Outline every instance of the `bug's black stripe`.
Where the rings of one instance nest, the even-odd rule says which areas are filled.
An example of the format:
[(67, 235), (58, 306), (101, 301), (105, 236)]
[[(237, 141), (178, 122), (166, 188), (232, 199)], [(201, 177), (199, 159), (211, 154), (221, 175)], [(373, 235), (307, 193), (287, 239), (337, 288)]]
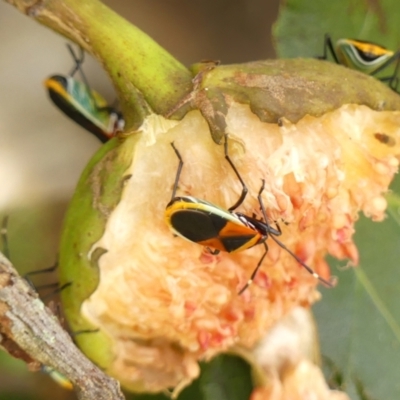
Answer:
[(74, 108), (74, 106), (72, 105), (59, 94), (51, 89), (48, 88), (49, 96), (55, 105), (69, 117), (81, 126), (96, 136), (100, 141), (104, 143), (109, 140), (105, 133), (91, 121)]
[(186, 238), (196, 243), (212, 239), (218, 237), (220, 232), (227, 223), (227, 220), (215, 214), (208, 214), (202, 210), (188, 209), (174, 212), (171, 217), (171, 224), (177, 232)]
[(241, 235), (241, 236), (234, 237), (236, 236), (223, 237), (219, 237), (219, 239), (223, 244), (227, 252), (232, 252), (238, 249), (247, 243), (254, 238), (254, 235)]
[(367, 63), (373, 62), (374, 61), (382, 57), (382, 55), (378, 55), (374, 53), (364, 51), (356, 47), (355, 46), (355, 50), (361, 59)]

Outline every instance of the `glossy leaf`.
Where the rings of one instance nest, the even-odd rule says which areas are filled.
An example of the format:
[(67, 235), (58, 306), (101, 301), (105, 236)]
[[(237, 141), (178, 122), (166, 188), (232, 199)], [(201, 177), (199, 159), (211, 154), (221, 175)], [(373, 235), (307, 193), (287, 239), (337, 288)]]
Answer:
[(341, 38), (354, 38), (366, 40), (378, 43), (388, 48), (395, 50), (400, 46), (400, 26), (398, 16), (398, 3), (394, 0), (384, 0), (373, 2), (353, 0), (322, 1), (304, 0), (288, 0), (281, 3), (279, 18), (274, 27), (273, 31), (276, 47), (277, 55), (284, 58), (289, 57), (313, 57), (321, 55), (323, 50), (323, 40), (325, 33), (329, 33), (334, 40)]
[[(360, 263), (358, 267), (339, 268), (347, 263), (330, 259), (332, 273), (339, 277), (339, 285), (333, 290), (321, 289), (324, 297), (314, 308), (319, 330), (324, 364), (327, 380), (332, 386), (346, 391), (352, 399), (364, 400), (400, 398), (400, 384), (398, 380), (398, 364), (400, 357), (400, 252), (400, 198), (394, 193), (400, 193), (400, 178), (392, 184), (393, 193), (388, 196), (388, 218), (382, 223), (373, 222), (362, 216), (356, 226), (355, 240), (360, 252)], [(279, 18), (274, 28), (275, 39), (277, 54), (281, 57), (314, 57), (322, 55), (324, 34), (329, 33), (334, 40), (341, 38), (354, 38), (373, 41), (396, 51), (400, 44), (400, 26), (397, 13), (398, 4), (391, 0), (385, 0), (377, 2), (365, 2), (342, 0), (331, 2), (317, 2), (310, 0), (289, 0), (282, 3)]]
[[(195, 381), (179, 395), (178, 400), (245, 400), (249, 399), (252, 387), (250, 368), (248, 364), (239, 357), (222, 355), (215, 358), (208, 363), (201, 364), (201, 376)], [(131, 400), (166, 400), (170, 397), (161, 394), (149, 395), (132, 396)]]

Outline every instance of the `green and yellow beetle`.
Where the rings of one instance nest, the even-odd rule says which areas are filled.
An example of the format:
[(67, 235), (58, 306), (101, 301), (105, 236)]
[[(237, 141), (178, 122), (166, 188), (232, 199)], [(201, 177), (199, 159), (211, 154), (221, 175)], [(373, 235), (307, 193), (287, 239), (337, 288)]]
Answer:
[(324, 52), (320, 59), (328, 59), (328, 50), (336, 63), (341, 64), (349, 68), (355, 69), (372, 76), (376, 75), (391, 65), (395, 63), (395, 68), (393, 72), (390, 76), (379, 78), (381, 81), (388, 82), (389, 86), (395, 91), (397, 91), (400, 59), (400, 50), (393, 51), (373, 42), (356, 39), (340, 38), (334, 45), (330, 36), (326, 33), (324, 40)]
[[(44, 84), (48, 91), (49, 97), (58, 108), (71, 119), (88, 131), (95, 135), (100, 141), (104, 143), (114, 136), (118, 131), (122, 131), (125, 123), (121, 114), (113, 107), (108, 105), (106, 100), (97, 92), (91, 89), (81, 67), (84, 60), (84, 53), (82, 49), (80, 56), (76, 56), (71, 46), (67, 46), (76, 64), (69, 75), (54, 75), (45, 80)], [(78, 70), (83, 81), (74, 80), (74, 75)]]

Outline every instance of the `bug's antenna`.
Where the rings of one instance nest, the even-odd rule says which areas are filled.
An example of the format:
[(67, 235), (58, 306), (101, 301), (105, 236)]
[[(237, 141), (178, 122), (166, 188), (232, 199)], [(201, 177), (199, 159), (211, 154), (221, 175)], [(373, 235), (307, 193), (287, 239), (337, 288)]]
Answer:
[(230, 158), (228, 152), (228, 134), (225, 134), (224, 137), (225, 138), (224, 145), (224, 150), (225, 158), (230, 165), (233, 170), (234, 171), (242, 186), (242, 191), (240, 196), (236, 203), (228, 209), (228, 211), (232, 211), (241, 205), (247, 195), (248, 191), (248, 189), (243, 180), (241, 176)]
[(300, 264), (314, 277), (329, 287), (334, 287), (336, 283), (336, 278), (332, 277), (329, 281), (323, 278), (318, 274), (310, 267), (306, 264), (297, 256), (273, 235), (269, 235), (279, 246), (285, 250)]
[[(329, 287), (333, 287), (336, 283), (336, 279), (332, 277), (330, 281), (323, 278), (318, 274), (310, 267), (306, 264), (280, 241), (276, 238), (273, 232), (269, 231), (269, 235), (279, 246), (285, 250), (300, 264), (314, 277)], [(258, 199), (261, 209), (265, 223), (270, 227), (269, 223), (267, 221), (267, 217), (265, 207), (262, 200), (261, 195), (265, 185), (265, 180), (262, 180), (262, 186), (260, 190), (258, 195)]]
[(238, 295), (241, 295), (252, 283), (258, 271), (261, 266), (264, 259), (268, 252), (268, 245), (264, 242), (263, 241), (264, 248), (265, 246), (265, 251), (263, 255), (259, 261), (250, 278), (238, 293)]
[(176, 148), (173, 142), (172, 141), (171, 145), (175, 152), (175, 153), (179, 160), (179, 164), (178, 167), (174, 184), (171, 199), (171, 201), (175, 198), (182, 170), (184, 162), (179, 152)]

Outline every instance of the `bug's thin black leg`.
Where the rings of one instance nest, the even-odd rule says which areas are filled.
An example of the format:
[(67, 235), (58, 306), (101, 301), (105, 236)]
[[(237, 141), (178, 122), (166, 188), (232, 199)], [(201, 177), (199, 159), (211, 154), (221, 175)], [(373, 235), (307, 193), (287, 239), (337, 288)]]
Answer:
[[(238, 295), (241, 295), (252, 283), (258, 271), (261, 266), (264, 259), (268, 252), (268, 246), (266, 242), (264, 240), (263, 244), (265, 249), (265, 251), (258, 263), (250, 278), (245, 285), (238, 293)], [(267, 232), (271, 234), (271, 231), (270, 227), (268, 223), (265, 208), (262, 201), (261, 195), (264, 190), (265, 186), (265, 181), (263, 178), (262, 183), (262, 185), (259, 191), (258, 195), (258, 199), (260, 206), (264, 219), (264, 221), (268, 227)], [(273, 230), (272, 232), (276, 234), (281, 231), (279, 227), (279, 231), (274, 232)], [(265, 240), (269, 237), (267, 236), (266, 235)]]
[(44, 301), (50, 298), (56, 294), (59, 293), (69, 286), (71, 286), (72, 282), (68, 282), (60, 286), (58, 282), (47, 284), (40, 285), (36, 286), (32, 281), (31, 277), (35, 275), (47, 274), (55, 271), (58, 267), (58, 261), (52, 267), (46, 268), (34, 271), (29, 272), (23, 276), (24, 278), (33, 289), (37, 292), (44, 289), (53, 289), (51, 292), (40, 298)]
[[(334, 280), (331, 282), (326, 280), (319, 275), (306, 264), (274, 236), (278, 236), (282, 233), (278, 224), (276, 224), (278, 230), (272, 230), (272, 229), (267, 220), (267, 216), (266, 214), (265, 207), (262, 200), (261, 195), (265, 185), (265, 181), (263, 180), (262, 186), (259, 192), (258, 197), (258, 201), (259, 201), (264, 220), (268, 227), (269, 235), (279, 246), (285, 250), (300, 264), (313, 276), (329, 287), (334, 287)], [(279, 234), (276, 233), (279, 232)]]
[(220, 252), (220, 250), (216, 249), (212, 250), (212, 249), (208, 247), (206, 248), (208, 252), (209, 253), (213, 255), (218, 255)]
[[(59, 287), (59, 283), (51, 284), (50, 284), (46, 286), (51, 287), (52, 284), (55, 288), (52, 292), (42, 297), (41, 298), (43, 302), (57, 294), (62, 292), (65, 289), (71, 286), (72, 284), (72, 282), (68, 282), (64, 284), (60, 286)], [(38, 289), (43, 289), (45, 285), (35, 288)]]
[(328, 49), (331, 54), (334, 60), (337, 64), (340, 64), (335, 50), (331, 39), (329, 34), (325, 34), (324, 39), (324, 45), (323, 52), (323, 56), (319, 56), (318, 59), (327, 60), (328, 56)]
[(1, 228), (2, 248), (4, 256), (8, 259), (10, 258), (10, 253), (8, 239), (8, 221), (9, 217), (8, 215), (3, 217)]
[(225, 158), (230, 165), (233, 170), (234, 171), (242, 186), (242, 191), (240, 196), (238, 200), (234, 205), (229, 208), (228, 207), (228, 211), (232, 211), (238, 207), (242, 204), (248, 192), (248, 189), (243, 180), (241, 176), (230, 158), (228, 152), (228, 136), (229, 135), (225, 134), (225, 138), (224, 147)]
[(282, 248), (286, 251), (300, 264), (314, 277), (320, 281), (324, 284), (330, 287), (333, 287), (334, 285), (335, 280), (329, 281), (323, 278), (318, 274), (310, 267), (306, 264), (297, 256), (273, 235), (269, 236)]
[(58, 262), (56, 262), (53, 266), (46, 268), (29, 272), (24, 275), (24, 278), (33, 289), (37, 290), (40, 287), (36, 287), (33, 283), (31, 279), (32, 276), (37, 275), (54, 272), (58, 267)]
[(83, 71), (82, 65), (84, 61), (85, 52), (82, 47), (79, 47), (80, 54), (77, 56), (71, 45), (67, 43), (67, 47), (75, 63), (75, 65), (70, 74), (71, 78), (78, 70), (82, 80), (88, 90), (88, 93), (95, 108), (99, 111), (103, 111), (107, 112), (114, 111), (114, 110), (111, 106), (99, 107), (97, 104), (93, 95), (86, 76)]
[(274, 236), (277, 236), (281, 234), (280, 228), (277, 224), (278, 229), (277, 231), (272, 229), (268, 221), (268, 220), (264, 204), (263, 203), (261, 195), (264, 190), (265, 186), (265, 181), (266, 180), (262, 179), (262, 185), (257, 196), (260, 207), (264, 221), (268, 228), (268, 233), (272, 233), (276, 235)]
[(393, 72), (392, 78), (389, 82), (389, 87), (390, 85), (391, 89), (397, 92), (398, 84), (399, 80), (398, 75), (399, 77), (400, 63), (400, 52), (399, 55), (397, 58), (395, 69), (394, 74)]
[[(84, 51), (81, 46), (80, 48), (79, 46), (80, 54), (78, 57), (75, 53), (75, 52), (70, 44), (68, 42), (67, 47), (75, 63), (75, 64), (69, 75), (73, 77), (75, 73), (79, 70), (81, 74), (83, 73), (81, 67), (84, 61), (84, 55), (85, 55)], [(86, 79), (84, 76), (84, 82), (86, 85)]]
[(175, 180), (172, 193), (171, 201), (176, 197), (176, 193), (178, 186), (182, 170), (184, 162), (179, 152), (176, 148), (173, 142), (172, 141), (171, 145), (175, 152), (175, 153), (179, 160), (179, 164), (178, 166)]
[[(383, 70), (395, 61), (399, 59), (400, 55), (400, 50), (398, 50), (388, 59), (376, 69), (369, 74), (372, 76), (382, 71)], [(388, 78), (380, 78), (383, 79), (390, 79), (390, 77), (386, 77)], [(397, 72), (397, 68), (396, 66), (396, 70)]]
[(95, 329), (91, 329), (81, 330), (74, 332), (71, 333), (71, 337), (74, 338), (77, 336), (84, 334), (97, 333), (101, 330), (97, 328)]
[(265, 246), (265, 251), (259, 261), (250, 278), (240, 291), (239, 290), (238, 295), (241, 295), (252, 283), (258, 271), (261, 266), (264, 259), (268, 252), (268, 247), (266, 243), (264, 242), (263, 241), (264, 248)]
[(383, 77), (378, 79), (384, 82), (388, 82), (391, 89), (397, 92), (398, 83), (399, 79), (398, 78), (400, 66), (400, 50), (398, 50), (395, 54), (377, 69), (370, 74), (373, 75), (379, 72), (394, 62), (396, 62), (395, 67), (395, 69), (392, 75), (388, 77)]

